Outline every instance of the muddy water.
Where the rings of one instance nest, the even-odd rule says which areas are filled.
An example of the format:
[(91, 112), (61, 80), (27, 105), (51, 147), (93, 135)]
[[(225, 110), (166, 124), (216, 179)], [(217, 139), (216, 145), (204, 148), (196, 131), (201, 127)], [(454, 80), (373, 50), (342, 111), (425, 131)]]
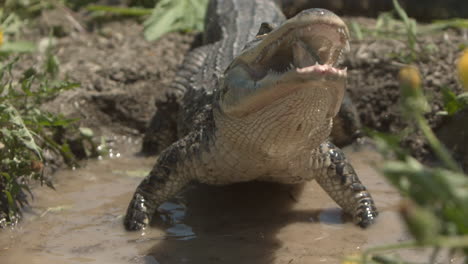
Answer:
[[(172, 201), (164, 204), (161, 209), (161, 217), (155, 221), (154, 226), (143, 232), (126, 232), (122, 226), (122, 215), (136, 186), (151, 167), (154, 159), (137, 157), (134, 147), (127, 154), (117, 155), (115, 151), (113, 157), (88, 162), (84, 168), (60, 171), (56, 177), (56, 191), (37, 187), (31, 207), (25, 213), (25, 220), (15, 229), (0, 232), (0, 264), (19, 263), (189, 263), (339, 263), (343, 256), (359, 252), (364, 248), (408, 239), (396, 212), (399, 196), (372, 168), (372, 163), (380, 162), (379, 156), (369, 150), (354, 151), (350, 149), (347, 153), (361, 178), (371, 191), (381, 212), (377, 224), (366, 230), (356, 227), (345, 218), (332, 200), (313, 182), (298, 187), (264, 183), (247, 183), (224, 187), (194, 186)], [(407, 251), (405, 255), (420, 258), (426, 258), (420, 251)]]

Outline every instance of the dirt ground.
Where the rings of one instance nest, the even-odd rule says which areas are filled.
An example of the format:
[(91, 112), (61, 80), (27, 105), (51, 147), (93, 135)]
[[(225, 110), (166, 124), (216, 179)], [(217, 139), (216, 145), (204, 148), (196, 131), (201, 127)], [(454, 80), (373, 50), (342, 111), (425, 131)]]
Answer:
[(86, 24), (86, 18), (80, 21), (85, 31), (80, 32), (73, 28), (66, 28), (71, 23), (62, 20), (58, 11), (48, 11), (38, 21), (37, 29), (27, 34), (29, 38), (38, 38), (46, 41), (48, 28), (61, 28), (61, 36), (54, 39), (54, 48), (60, 63), (61, 76), (73, 82), (81, 83), (81, 87), (64, 93), (46, 105), (45, 109), (55, 112), (60, 112), (67, 116), (80, 118), (80, 125), (92, 128), (99, 134), (113, 133), (118, 134), (137, 136), (144, 132), (148, 121), (155, 110), (154, 101), (175, 76), (175, 71), (194, 41), (194, 35), (173, 33), (168, 35), (153, 43), (147, 42), (142, 35), (143, 26), (133, 20), (124, 20), (102, 24)]
[[(135, 136), (141, 136), (155, 110), (154, 99), (162, 95), (164, 90), (174, 77), (177, 69), (187, 51), (200, 44), (195, 34), (170, 33), (152, 44), (143, 38), (141, 25), (134, 20), (123, 20), (99, 24), (91, 23), (78, 14), (75, 18), (82, 26), (77, 26), (64, 18), (60, 11), (48, 11), (37, 21), (37, 25), (26, 33), (29, 39), (44, 42), (50, 28), (60, 28), (60, 34), (54, 41), (62, 76), (81, 83), (81, 87), (64, 93), (43, 107), (48, 110), (61, 113), (67, 116), (80, 118), (80, 125), (92, 128), (96, 134), (113, 134)], [(351, 41), (351, 50), (344, 63), (348, 70), (348, 89), (352, 98), (355, 103), (364, 126), (378, 131), (395, 133), (401, 131), (409, 125), (401, 115), (399, 108), (399, 90), (396, 78), (398, 71), (402, 65), (395, 57), (399, 52), (407, 50), (406, 42), (388, 38), (375, 40)], [(423, 46), (432, 45), (436, 49), (426, 58), (416, 63), (422, 73), (425, 92), (431, 103), (431, 112), (426, 115), (433, 129), (438, 130), (445, 120), (435, 113), (442, 110), (440, 87), (445, 86), (458, 93), (462, 90), (456, 78), (455, 62), (460, 52), (460, 45), (467, 43), (466, 32), (448, 31), (436, 35), (419, 37)], [(403, 140), (402, 144), (410, 149), (412, 154), (423, 160), (430, 158), (430, 150), (419, 134), (412, 134)], [(30, 64), (40, 60), (41, 55), (32, 55), (25, 63)], [(359, 22), (374, 24), (375, 20), (358, 18)], [(348, 22), (355, 18), (347, 18)]]
[[(404, 41), (390, 39), (351, 41), (351, 52), (347, 57), (345, 64), (348, 68), (348, 90), (358, 110), (362, 123), (366, 127), (382, 132), (399, 133), (407, 128), (409, 124), (401, 114), (399, 102), (400, 94), (397, 78), (398, 71), (403, 65), (394, 57), (399, 53), (408, 49)], [(426, 47), (431, 46), (435, 48), (428, 56), (414, 63), (420, 71), (423, 81), (423, 89), (432, 109), (425, 115), (432, 128), (437, 131), (450, 120), (436, 113), (443, 110), (441, 87), (446, 87), (457, 94), (461, 93), (462, 89), (457, 78), (456, 61), (460, 54), (462, 45), (468, 43), (465, 32), (446, 31), (435, 35), (425, 36), (420, 37), (421, 45)], [(410, 150), (412, 155), (424, 161), (432, 158), (429, 147), (426, 143), (421, 134), (411, 134), (403, 139), (402, 145)], [(375, 23), (367, 18), (366, 23)]]

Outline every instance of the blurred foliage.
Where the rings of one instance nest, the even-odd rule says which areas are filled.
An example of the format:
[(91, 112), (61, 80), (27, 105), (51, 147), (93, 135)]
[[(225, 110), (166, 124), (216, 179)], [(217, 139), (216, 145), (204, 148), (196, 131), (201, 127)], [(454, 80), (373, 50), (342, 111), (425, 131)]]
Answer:
[(468, 19), (456, 18), (452, 18), (454, 19), (437, 20), (433, 22), (433, 27), (439, 29), (443, 29), (452, 28), (459, 29), (468, 28)]
[(419, 40), (417, 36), (433, 34), (451, 28), (459, 30), (468, 28), (468, 19), (464, 19), (458, 18), (442, 20), (437, 20), (430, 24), (418, 24), (415, 19), (410, 18), (405, 11), (400, 5), (397, 0), (392, 0), (394, 8), (391, 12), (384, 12), (379, 15), (375, 24), (372, 28), (353, 21), (350, 24), (350, 31), (356, 39), (361, 40), (365, 38), (374, 38), (391, 39), (404, 40), (409, 50), (403, 50), (397, 54), (393, 54), (394, 58), (401, 62), (406, 64), (411, 63), (417, 60), (424, 59), (432, 53), (438, 50), (435, 45), (425, 45)]
[(448, 250), (450, 259), (455, 254), (464, 254), (467, 261), (468, 259), (468, 179), (449, 152), (438, 140), (424, 117), (429, 105), (424, 95), (421, 85), (421, 76), (417, 68), (413, 66), (406, 66), (400, 70), (398, 77), (400, 82), (401, 94), (401, 106), (403, 114), (413, 126), (408, 128), (414, 133), (419, 132), (423, 134), (439, 161), (439, 166), (429, 167), (422, 164), (400, 148), (398, 136), (374, 133), (373, 136), (377, 146), (387, 160), (381, 168), (383, 174), (400, 192), (404, 198), (400, 206), (400, 212), (408, 230), (412, 235), (414, 240), (391, 245), (385, 245), (368, 249), (361, 254), (349, 257), (341, 263), (367, 264), (386, 263), (411, 263), (400, 258), (390, 257), (381, 252), (412, 248), (432, 248), (433, 250), (428, 263), (433, 263), (440, 253), (440, 249), (444, 248)]
[(465, 92), (457, 95), (447, 87), (441, 87), (442, 97), (443, 101), (444, 111), (439, 112), (438, 114), (443, 115), (453, 116), (458, 112), (468, 107), (468, 49), (465, 48), (457, 62), (457, 70), (459, 79), (461, 84), (465, 91)]
[(148, 16), (144, 22), (144, 34), (146, 39), (152, 41), (156, 40), (164, 34), (169, 32), (178, 31), (188, 32), (193, 31), (202, 31), (203, 27), (205, 14), (208, 2), (208, 0), (159, 0), (152, 9), (148, 8), (143, 8), (148, 6), (150, 1), (144, 1), (144, 4), (140, 3), (143, 7), (123, 7), (96, 5), (91, 5), (87, 6), (88, 10), (95, 12), (95, 15), (102, 15), (108, 13), (123, 16)]
[[(424, 46), (421, 46), (416, 36), (417, 34), (417, 24), (415, 20), (408, 17), (408, 16), (401, 6), (399, 4), (397, 0), (393, 0), (393, 2), (394, 8), (398, 16), (402, 21), (406, 32), (407, 43), (410, 50), (410, 53), (411, 59), (416, 59), (419, 51), (424, 51)], [(417, 49), (418, 47), (419, 45), (419, 49)]]
[(418, 24), (415, 19), (409, 17), (405, 11), (400, 5), (397, 0), (392, 0), (394, 8), (391, 12), (384, 12), (379, 15), (375, 24), (373, 27), (368, 27), (360, 24), (354, 21), (350, 23), (350, 30), (354, 37), (359, 40), (366, 38), (374, 38), (393, 39), (404, 40), (408, 48), (407, 50), (403, 50), (397, 54), (394, 54), (394, 57), (401, 62), (407, 64), (425, 58), (438, 48), (434, 45), (424, 45), (418, 38), (419, 35), (428, 34), (433, 34), (447, 27), (442, 24), (441, 20), (439, 24), (421, 25)]
[(393, 0), (394, 10), (387, 12), (382, 12), (377, 18), (375, 25), (369, 28), (356, 22), (351, 22), (351, 31), (357, 39), (362, 39), (365, 37), (386, 38), (407, 39), (410, 45), (413, 45), (416, 40), (416, 35), (421, 33), (415, 20), (409, 17), (396, 0)]
[(29, 18), (35, 15), (37, 15), (43, 10), (52, 7), (54, 2), (59, 2), (52, 0), (43, 0), (45, 1), (37, 0), (5, 0), (3, 5), (1, 5), (2, 10), (8, 14), (13, 13), (23, 19)]
[(33, 17), (39, 15), (43, 10), (60, 7), (66, 6), (76, 10), (82, 7), (87, 5), (99, 1), (97, 0), (5, 0), (3, 5), (0, 4), (7, 12), (13, 12), (19, 15), (24, 19)]
[(145, 30), (145, 37), (149, 40), (155, 40), (165, 33), (175, 31), (202, 31), (206, 9), (209, 0), (160, 0), (155, 7), (151, 16), (144, 22)]
[(5, 5), (2, 9), (0, 6), (0, 56), (4, 56), (12, 52), (30, 52), (35, 51), (36, 47), (33, 43), (29, 42), (23, 41), (18, 40), (21, 27), (25, 24), (19, 13), (22, 12), (14, 12), (11, 6)]
[(441, 87), (441, 88), (444, 110), (443, 112), (439, 112), (438, 114), (447, 115), (451, 116), (455, 114), (459, 111), (467, 107), (468, 105), (468, 93), (466, 92), (457, 95), (447, 87)]
[[(145, 17), (144, 26), (144, 34), (147, 39), (151, 41), (155, 40), (166, 33), (176, 31), (182, 31), (186, 32), (203, 30), (204, 19), (208, 0), (126, 0), (128, 6), (98, 5), (94, 4), (98, 1), (92, 0), (80, 0), (76, 1), (66, 0), (7, 0), (1, 9), (0, 7), (0, 11), (9, 15), (0, 20), (4, 34), (13, 34), (18, 32), (21, 26), (27, 19), (35, 16), (45, 9), (59, 7), (65, 10), (70, 8), (75, 10), (86, 6), (86, 9), (93, 12), (93, 17), (98, 18), (108, 15), (141, 17)], [(33, 47), (24, 43), (16, 43), (13, 45), (8, 44), (4, 45), (4, 49), (19, 51), (32, 51)]]

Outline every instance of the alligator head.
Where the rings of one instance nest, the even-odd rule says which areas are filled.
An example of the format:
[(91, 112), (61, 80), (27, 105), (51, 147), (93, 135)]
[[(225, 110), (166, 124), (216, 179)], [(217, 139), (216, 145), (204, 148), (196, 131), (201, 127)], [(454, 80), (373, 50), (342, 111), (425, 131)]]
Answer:
[(332, 12), (322, 9), (309, 9), (302, 12), (273, 29), (263, 25), (255, 39), (245, 47), (241, 54), (237, 56), (226, 70), (222, 81), (218, 104), (224, 114), (233, 118), (243, 118), (254, 115), (266, 107), (276, 103), (281, 100), (302, 91), (301, 96), (305, 98), (309, 107), (315, 107), (314, 112), (322, 113), (319, 119), (331, 119), (337, 114), (343, 98), (346, 78), (346, 69), (337, 68), (343, 53), (349, 49), (349, 34), (345, 23)]

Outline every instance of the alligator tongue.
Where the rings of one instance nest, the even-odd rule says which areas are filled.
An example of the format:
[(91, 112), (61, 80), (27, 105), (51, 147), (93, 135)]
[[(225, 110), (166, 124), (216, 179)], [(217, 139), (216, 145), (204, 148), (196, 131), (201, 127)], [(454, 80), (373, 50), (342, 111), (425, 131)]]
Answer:
[(294, 65), (298, 68), (304, 68), (316, 64), (317, 62), (316, 60), (307, 49), (305, 46), (305, 44), (300, 41), (296, 41), (293, 45), (293, 61)]

